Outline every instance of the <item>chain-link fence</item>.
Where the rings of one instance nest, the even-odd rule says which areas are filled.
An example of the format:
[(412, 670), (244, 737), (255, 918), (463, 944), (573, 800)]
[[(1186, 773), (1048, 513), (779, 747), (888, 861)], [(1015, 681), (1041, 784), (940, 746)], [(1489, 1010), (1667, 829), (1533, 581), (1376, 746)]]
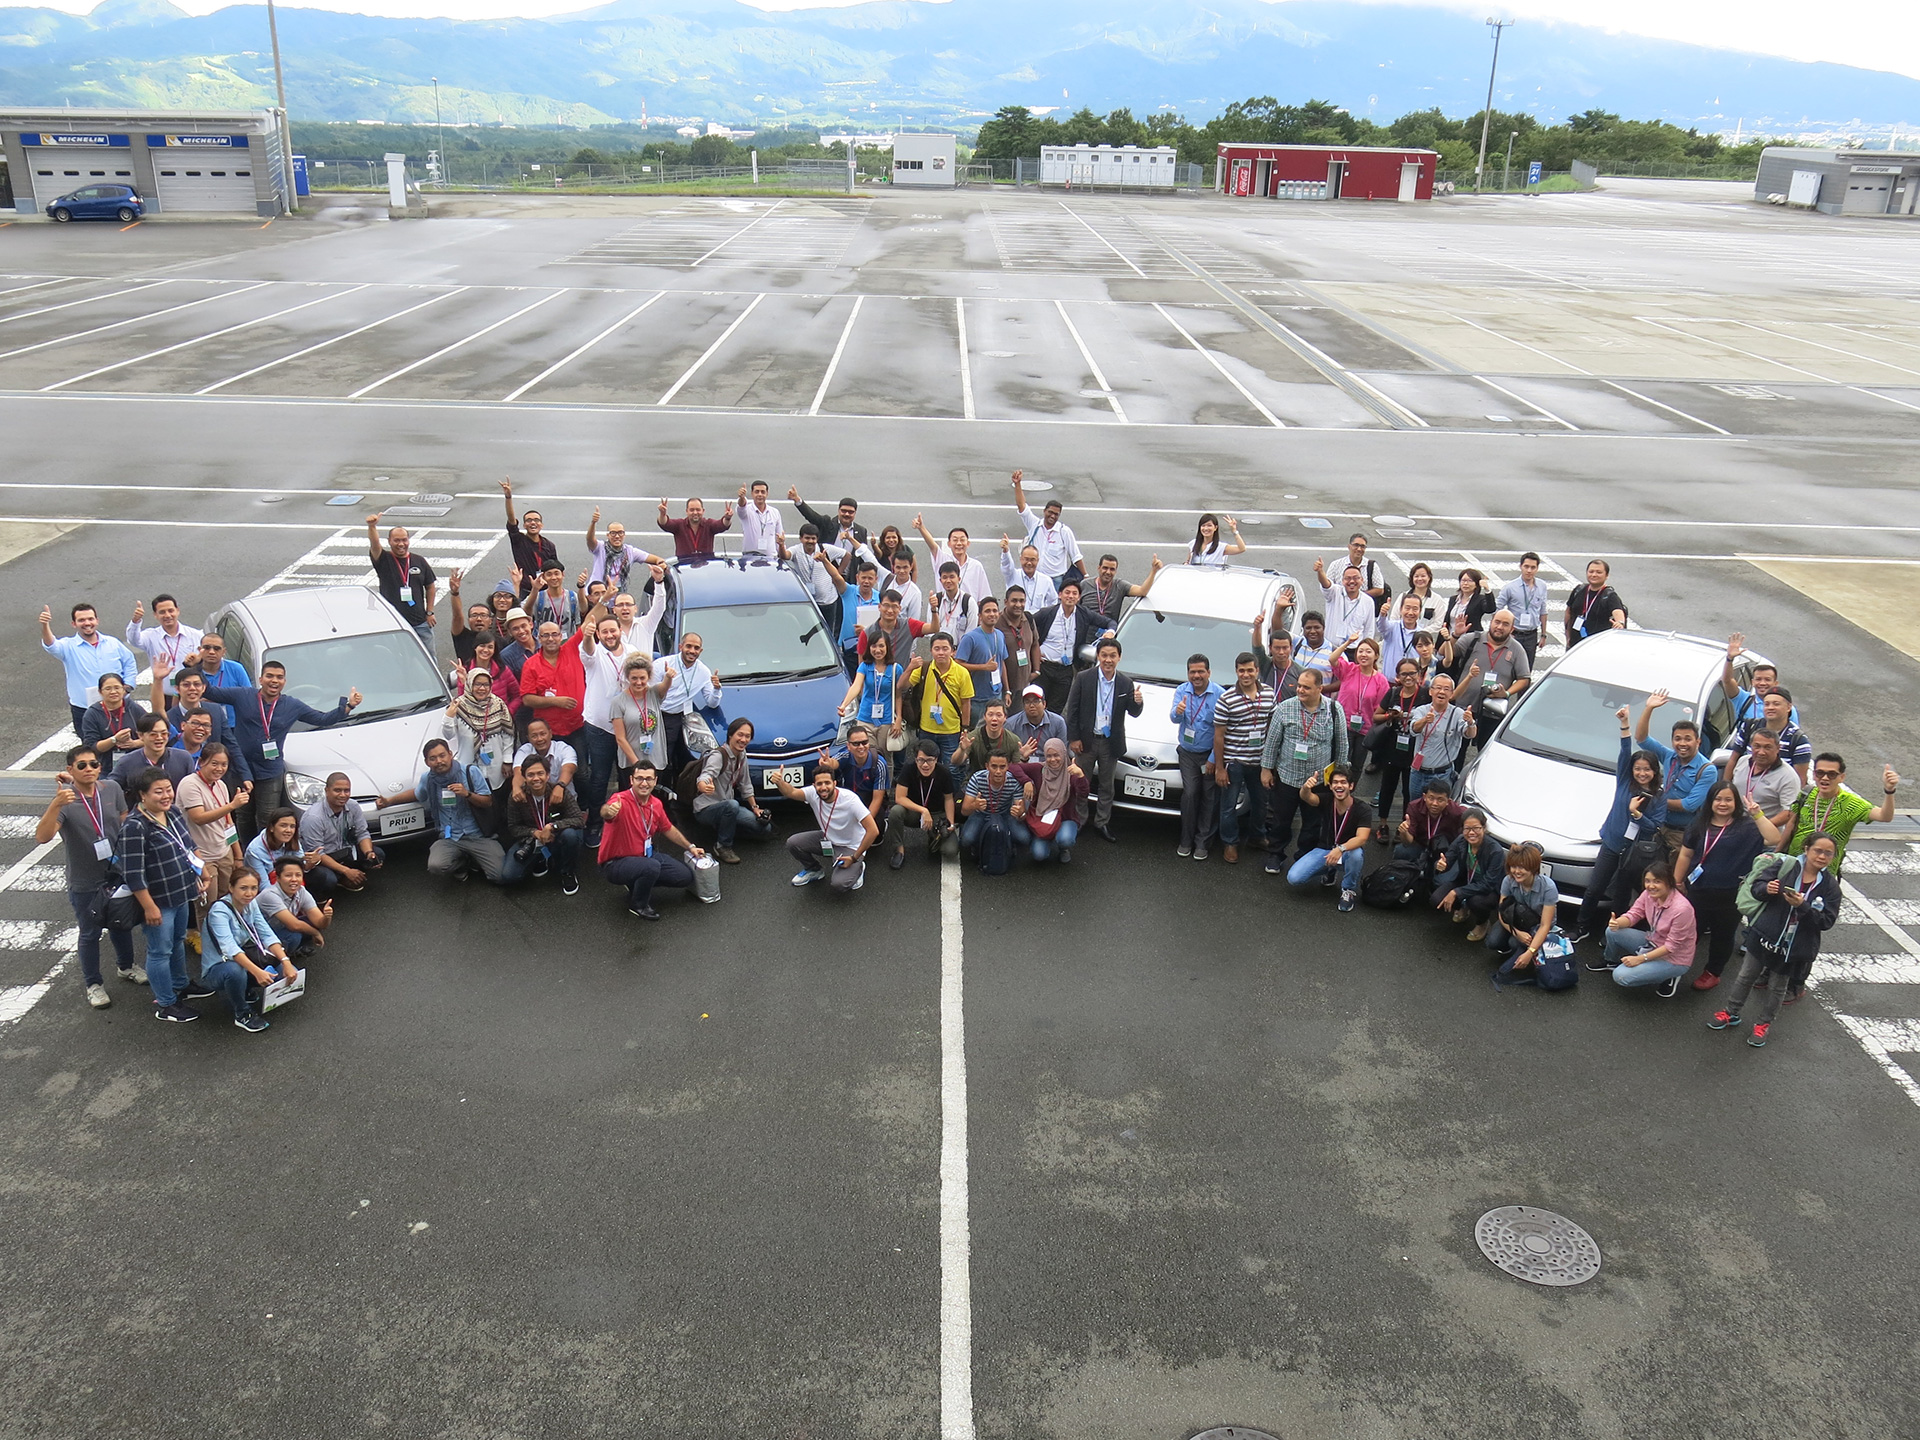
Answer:
[[(581, 164), (464, 158), (448, 165), (437, 178), (424, 160), (413, 159), (408, 173), (424, 190), (553, 191), (584, 193), (643, 193), (648, 190), (683, 186), (725, 188), (754, 183), (783, 188), (845, 189), (848, 172), (844, 159), (782, 160), (759, 164), (716, 166), (667, 165), (640, 161), (624, 164)], [(383, 161), (359, 159), (309, 161), (310, 182), (315, 190), (386, 189), (386, 169)], [(857, 184), (887, 183), (888, 174), (863, 158), (856, 172)]]

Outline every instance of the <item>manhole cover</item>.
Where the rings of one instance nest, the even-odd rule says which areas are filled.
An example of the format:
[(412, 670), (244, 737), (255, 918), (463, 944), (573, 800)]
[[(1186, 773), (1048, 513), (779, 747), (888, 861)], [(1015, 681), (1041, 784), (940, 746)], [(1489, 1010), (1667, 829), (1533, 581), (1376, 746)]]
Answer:
[(454, 498), (451, 494), (432, 492), (419, 492), (410, 496), (408, 503), (423, 506), (450, 506)]
[(1383, 514), (1374, 516), (1373, 521), (1376, 526), (1387, 528), (1402, 529), (1411, 527), (1413, 523), (1411, 517), (1400, 515)]
[(1278, 1440), (1275, 1436), (1266, 1431), (1240, 1426), (1223, 1426), (1208, 1429), (1198, 1433), (1190, 1440)]
[(1475, 1238), (1484, 1255), (1501, 1270), (1531, 1283), (1547, 1286), (1569, 1286), (1585, 1282), (1599, 1273), (1602, 1258), (1595, 1242), (1583, 1229), (1559, 1214), (1525, 1206), (1505, 1206), (1487, 1212), (1475, 1224)]

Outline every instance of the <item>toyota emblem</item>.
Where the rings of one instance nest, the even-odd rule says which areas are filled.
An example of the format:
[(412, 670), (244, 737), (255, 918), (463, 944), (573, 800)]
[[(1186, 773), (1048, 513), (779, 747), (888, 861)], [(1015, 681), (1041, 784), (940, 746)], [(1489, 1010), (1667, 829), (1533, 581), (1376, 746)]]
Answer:
[(1157, 759), (1151, 756), (1142, 756), (1138, 763), (1140, 768), (1150, 771), (1157, 768)]
[(787, 737), (775, 737), (772, 744), (777, 748), (786, 748), (789, 743)]

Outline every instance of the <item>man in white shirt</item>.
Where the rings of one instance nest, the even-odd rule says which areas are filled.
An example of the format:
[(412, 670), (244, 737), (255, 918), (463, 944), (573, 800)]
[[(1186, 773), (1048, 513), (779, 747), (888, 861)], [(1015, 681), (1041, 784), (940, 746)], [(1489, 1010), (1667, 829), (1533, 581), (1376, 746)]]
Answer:
[[(572, 738), (587, 768), (578, 788), (582, 806), (588, 817), (585, 843), (597, 843), (600, 808), (606, 801), (618, 768), (619, 754), (611, 716), (612, 702), (625, 689), (624, 665), (630, 653), (616, 618), (608, 616), (582, 628), (580, 655), (585, 683), (581, 725)], [(652, 631), (642, 631), (644, 637), (650, 638)]]
[(1374, 635), (1377, 613), (1374, 599), (1363, 590), (1363, 571), (1356, 565), (1347, 565), (1342, 572), (1339, 587), (1334, 585), (1321, 559), (1315, 558), (1315, 573), (1323, 590), (1325, 631), (1329, 643), (1338, 651), (1344, 651), (1352, 637)]
[(921, 590), (911, 577), (912, 567), (912, 556), (904, 551), (904, 547), (893, 556), (893, 579), (891, 584), (882, 586), (883, 591), (890, 588), (899, 595), (902, 615), (908, 619), (925, 623), (928, 617), (928, 610), (926, 600)]
[(960, 568), (953, 560), (945, 560), (939, 566), (939, 584), (932, 598), (932, 625), (934, 630), (947, 632), (956, 642), (978, 624), (978, 600), (960, 587)]
[(656, 679), (653, 689), (664, 717), (671, 761), (675, 773), (692, 758), (683, 738), (687, 716), (697, 710), (718, 707), (721, 702), (721, 684), (701, 658), (705, 641), (696, 633), (690, 631), (682, 639), (678, 653), (656, 657), (654, 667)]
[(537, 756), (547, 763), (552, 782), (564, 786), (578, 798), (574, 785), (578, 764), (577, 753), (570, 744), (554, 738), (546, 720), (534, 719), (526, 724), (527, 741), (515, 752), (513, 764), (512, 799), (524, 799), (524, 786), (519, 774), (520, 768), (528, 759)]
[[(1058, 500), (1047, 500), (1040, 516), (1036, 516), (1027, 501), (1023, 486), (1023, 472), (1016, 470), (1011, 475), (1017, 511), (1025, 528), (1027, 543), (1038, 551), (1040, 573), (1055, 581), (1070, 573), (1077, 579), (1084, 579), (1083, 555), (1073, 531), (1061, 522), (1062, 506)], [(1036, 602), (1030, 591), (1029, 604), (1039, 608), (1043, 602)]]
[(183, 659), (191, 661), (199, 647), (204, 631), (180, 623), (178, 603), (170, 594), (154, 596), (152, 609), (157, 625), (145, 627), (141, 625), (145, 609), (137, 602), (124, 637), (128, 648), (147, 655), (153, 673), (163, 678), (164, 694), (175, 694), (172, 674), (180, 668)]
[(960, 587), (974, 597), (976, 603), (992, 593), (985, 569), (978, 560), (969, 557), (970, 537), (964, 527), (955, 527), (949, 532), (946, 545), (942, 545), (925, 527), (922, 516), (916, 515), (913, 526), (928, 546), (935, 568), (951, 559), (960, 569)]
[(1001, 543), (1000, 564), (1004, 585), (1019, 585), (1025, 592), (1029, 608), (1037, 610), (1058, 604), (1058, 594), (1054, 580), (1039, 571), (1039, 551), (1032, 543), (1022, 545), (1017, 568), (1012, 557), (1010, 538), (1003, 533)]
[(779, 509), (768, 503), (768, 484), (762, 480), (754, 480), (750, 486), (740, 486), (738, 516), (741, 530), (744, 555), (775, 559), (785, 533)]
[(1497, 603), (1500, 608), (1511, 612), (1514, 618), (1513, 636), (1524, 650), (1531, 665), (1535, 661), (1540, 634), (1549, 601), (1547, 586), (1537, 578), (1542, 561), (1537, 553), (1529, 551), (1522, 555), (1520, 562), (1520, 577), (1505, 584), (1498, 592)]
[(788, 842), (789, 853), (801, 867), (790, 883), (801, 888), (821, 878), (828, 878), (832, 890), (848, 894), (864, 885), (864, 854), (877, 840), (880, 832), (869, 810), (853, 793), (838, 786), (834, 771), (823, 766), (815, 770), (811, 789), (806, 792), (788, 782), (779, 769), (769, 771), (783, 796), (810, 809), (816, 821), (816, 828), (794, 834)]
[(614, 596), (611, 607), (613, 618), (618, 622), (624, 647), (651, 655), (656, 631), (665, 614), (668, 596), (665, 566), (656, 561), (651, 567), (654, 589), (647, 613), (643, 616), (639, 614), (637, 601), (632, 593), (622, 592)]

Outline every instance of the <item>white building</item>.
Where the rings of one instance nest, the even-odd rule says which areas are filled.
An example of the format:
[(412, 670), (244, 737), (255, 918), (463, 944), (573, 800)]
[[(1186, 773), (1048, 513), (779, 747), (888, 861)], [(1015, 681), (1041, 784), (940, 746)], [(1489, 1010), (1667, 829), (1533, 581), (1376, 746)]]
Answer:
[(957, 180), (956, 137), (951, 134), (899, 133), (893, 137), (893, 165), (892, 184), (903, 186), (952, 188)]
[(1040, 179), (1042, 184), (1130, 187), (1139, 188), (1175, 188), (1177, 171), (1175, 148), (1082, 144), (1071, 146), (1042, 146)]

